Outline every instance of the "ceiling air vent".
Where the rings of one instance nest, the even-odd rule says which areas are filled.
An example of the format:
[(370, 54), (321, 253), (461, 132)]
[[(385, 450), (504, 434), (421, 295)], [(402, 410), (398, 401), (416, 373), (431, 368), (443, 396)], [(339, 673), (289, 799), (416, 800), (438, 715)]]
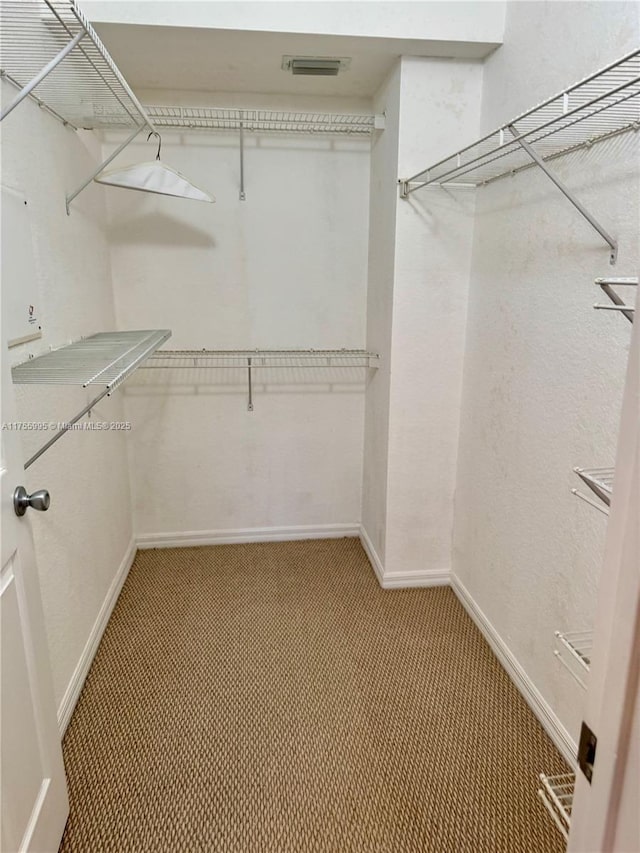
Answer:
[(294, 75), (321, 76), (337, 76), (339, 72), (347, 70), (351, 62), (351, 58), (341, 57), (315, 57), (293, 56), (283, 56), (282, 65), (282, 69), (290, 72)]

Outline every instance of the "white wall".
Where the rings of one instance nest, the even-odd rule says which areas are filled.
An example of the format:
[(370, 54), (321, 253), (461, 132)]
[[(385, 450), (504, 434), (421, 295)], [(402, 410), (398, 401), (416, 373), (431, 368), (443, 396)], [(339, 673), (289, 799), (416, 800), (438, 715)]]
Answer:
[(502, 39), (506, 3), (502, 0), (457, 2), (366, 2), (288, 2), (202, 2), (151, 0), (124, 3), (111, 0), (85, 0), (83, 7), (90, 20), (100, 22), (189, 27), (212, 27), (221, 29), (321, 34), (383, 38), (419, 39), (449, 41), (482, 41), (499, 43)]
[[(217, 197), (214, 206), (117, 190), (109, 191), (111, 257), (119, 327), (171, 327), (173, 348), (364, 348), (367, 252), (369, 140), (260, 136), (247, 138), (245, 168), (247, 201), (239, 201), (239, 159), (237, 134), (163, 134), (163, 158)], [(204, 541), (231, 536), (282, 535), (282, 528), (331, 533), (357, 529), (360, 513), (365, 370), (330, 371), (289, 369), (255, 376), (254, 412), (247, 412), (246, 371), (199, 371), (198, 376), (144, 371), (126, 390), (127, 413), (134, 426), (129, 447), (136, 533), (154, 542), (177, 534)], [(142, 141), (122, 154), (122, 163), (153, 156), (156, 149)]]
[(373, 152), (372, 173), (368, 316), (369, 346), (381, 346), (387, 363), (368, 386), (365, 450), (363, 528), (385, 584), (445, 582), (450, 568), (454, 492), (468, 278), (473, 227), (474, 196), (457, 198), (442, 191), (424, 191), (405, 201), (398, 198), (397, 177), (407, 177), (440, 157), (456, 139), (471, 141), (478, 130), (482, 67), (479, 63), (405, 57), (376, 99), (387, 106), (387, 130)]
[[(118, 432), (74, 432), (65, 436), (25, 472), (24, 483), (28, 491), (46, 487), (51, 493), (51, 509), (46, 513), (29, 513), (29, 521), (33, 529), (57, 705), (62, 707), (91, 632), (132, 539), (131, 513), (124, 433)], [(29, 203), (36, 258), (40, 315), (44, 333), (42, 339), (13, 348), (10, 353), (12, 364), (90, 333), (115, 329), (103, 189), (91, 185), (74, 203), (71, 217), (65, 213), (65, 194), (82, 182), (94, 167), (101, 150), (92, 137), (77, 135), (26, 99), (2, 124), (2, 182), (22, 191)], [(62, 386), (15, 386), (20, 421), (67, 421), (91, 399), (89, 392)], [(119, 394), (103, 401), (93, 413), (94, 420), (124, 421), (122, 401)], [(25, 460), (53, 433), (21, 433)], [(13, 98), (15, 90), (3, 83), (3, 98)]]
[(385, 130), (375, 132), (372, 140), (370, 174), (370, 198), (368, 252), (367, 321), (367, 347), (382, 355), (380, 367), (371, 378), (367, 388), (365, 416), (362, 511), (362, 526), (373, 553), (369, 555), (384, 568), (386, 551), (388, 458), (389, 448), (389, 416), (391, 369), (391, 336), (393, 316), (393, 288), (394, 284), (399, 120), (400, 112), (400, 63), (399, 61), (374, 99), (374, 108), (377, 113), (386, 113)]
[[(390, 410), (388, 528), (385, 573), (446, 576), (451, 567), (451, 545), (467, 296), (473, 231), (474, 195), (454, 197), (441, 190), (425, 190), (397, 203)], [(398, 175), (406, 178), (440, 158), (453, 141), (473, 140), (478, 131), (482, 70), (480, 63), (431, 59), (403, 58), (402, 65)]]
[[(584, 694), (553, 656), (553, 631), (591, 628), (600, 574), (606, 518), (569, 493), (578, 483), (573, 466), (612, 466), (631, 325), (615, 312), (594, 312), (593, 303), (602, 300), (592, 281), (598, 276), (638, 274), (638, 138), (633, 133), (555, 162), (552, 167), (621, 243), (618, 265), (610, 268), (608, 247), (540, 171), (534, 169), (477, 191), (478, 196), (468, 317), (454, 537), (454, 571), (571, 736), (577, 740)], [(490, 130), (524, 109), (631, 50), (638, 42), (638, 7), (634, 4), (600, 3), (513, 3), (509, 3), (504, 47), (486, 63), (482, 119), (483, 130)]]

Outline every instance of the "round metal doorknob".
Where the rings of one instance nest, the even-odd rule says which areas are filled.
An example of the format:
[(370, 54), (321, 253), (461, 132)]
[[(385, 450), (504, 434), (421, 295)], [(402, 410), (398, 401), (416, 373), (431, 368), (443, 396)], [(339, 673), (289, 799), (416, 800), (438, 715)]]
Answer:
[(19, 486), (14, 490), (13, 500), (14, 508), (16, 515), (23, 516), (29, 507), (39, 511), (47, 511), (50, 505), (50, 494), (46, 489), (38, 490), (29, 495), (23, 486)]

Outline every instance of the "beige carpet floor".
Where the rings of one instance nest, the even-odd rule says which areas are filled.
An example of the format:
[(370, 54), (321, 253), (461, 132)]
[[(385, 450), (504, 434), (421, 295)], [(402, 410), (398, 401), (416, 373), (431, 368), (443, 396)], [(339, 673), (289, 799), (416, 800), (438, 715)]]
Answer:
[(382, 591), (357, 539), (345, 539), (143, 551), (138, 554), (109, 623), (63, 743), (72, 811), (60, 849), (63, 853), (239, 851), (364, 851), (456, 853), (562, 853), (565, 844), (536, 795), (538, 772), (567, 772), (564, 762), (449, 588)]

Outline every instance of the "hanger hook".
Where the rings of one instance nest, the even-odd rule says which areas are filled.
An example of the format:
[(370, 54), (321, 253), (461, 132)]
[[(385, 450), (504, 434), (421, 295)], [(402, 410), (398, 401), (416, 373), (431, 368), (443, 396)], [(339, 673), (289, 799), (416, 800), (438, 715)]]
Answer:
[(158, 139), (158, 147), (156, 156), (156, 160), (161, 160), (160, 156), (162, 141), (161, 135), (157, 131), (152, 131), (148, 134), (147, 141), (149, 141), (152, 136), (156, 136)]

